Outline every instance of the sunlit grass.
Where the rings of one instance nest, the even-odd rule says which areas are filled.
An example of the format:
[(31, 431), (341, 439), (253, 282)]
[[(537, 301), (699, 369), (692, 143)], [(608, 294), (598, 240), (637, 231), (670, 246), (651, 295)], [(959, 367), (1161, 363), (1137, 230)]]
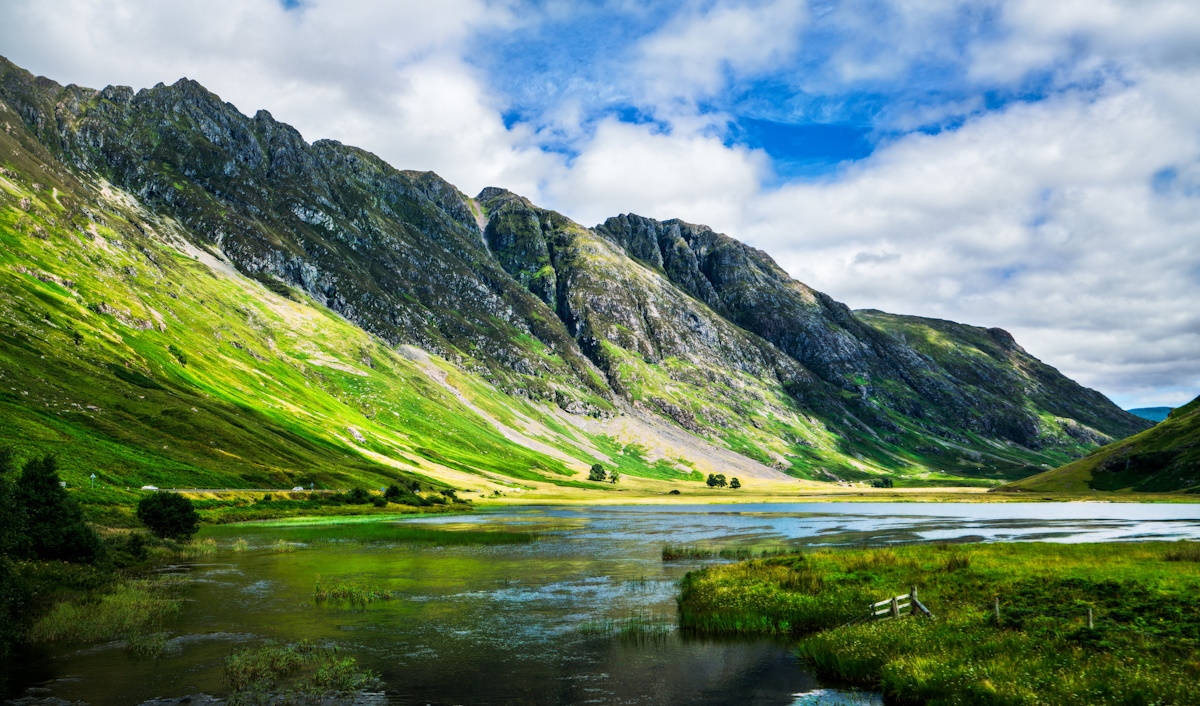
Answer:
[[(706, 568), (689, 574), (682, 582), (679, 617), (682, 628), (701, 633), (783, 634), (801, 639), (798, 652), (825, 678), (881, 689), (889, 700), (899, 703), (1065, 704), (1200, 703), (1200, 605), (1200, 567), (1194, 561), (1194, 542), (1084, 545), (1026, 543), (829, 550)], [(871, 603), (915, 588), (936, 619), (908, 618), (846, 625), (867, 612)], [(993, 606), (1000, 597), (1000, 621)], [(1086, 625), (1089, 607), (1095, 626)]]

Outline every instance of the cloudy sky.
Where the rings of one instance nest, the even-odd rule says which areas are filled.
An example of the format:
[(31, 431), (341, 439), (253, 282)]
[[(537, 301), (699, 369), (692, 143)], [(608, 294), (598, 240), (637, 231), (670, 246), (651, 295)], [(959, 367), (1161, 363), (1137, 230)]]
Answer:
[(867, 0), (640, 2), (629, 0), (453, 0), (398, 2), (338, 0), (208, 0), (202, 3), (165, 3), (154, 0), (6, 0), (0, 55), (63, 83), (144, 87), (186, 76), (198, 80), (249, 115), (264, 107), (312, 140), (329, 137), (370, 149), (400, 168), (433, 169), (471, 195), (487, 184), (508, 187), (589, 226), (622, 212), (705, 223), (770, 252), (792, 275), (852, 305), (1008, 328), (1029, 351), (1127, 407), (1182, 404), (1200, 393), (1200, 4), (1192, 0)]

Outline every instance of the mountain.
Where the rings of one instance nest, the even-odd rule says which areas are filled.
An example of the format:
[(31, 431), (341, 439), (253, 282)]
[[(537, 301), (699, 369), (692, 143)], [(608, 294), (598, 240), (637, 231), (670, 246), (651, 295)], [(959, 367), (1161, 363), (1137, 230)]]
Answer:
[(1169, 415), (1174, 408), (1168, 407), (1149, 407), (1147, 408), (1138, 408), (1127, 410), (1129, 413), (1155, 423), (1164, 421)]
[(468, 197), (433, 173), (397, 170), (370, 153), (326, 139), (311, 143), (263, 110), (250, 118), (191, 80), (146, 89), (65, 87), (0, 60), (0, 190), (0, 286), (3, 290), (0, 366), (0, 435), (19, 446), (70, 446), (68, 472), (101, 467), (106, 484), (263, 485), (377, 483), (404, 473), (446, 483), (500, 489), (520, 483), (587, 487), (585, 469), (594, 461), (617, 466), (628, 476), (685, 483), (714, 470), (761, 481), (896, 478), (903, 484), (1022, 478), (1150, 426), (1030, 356), (1005, 331), (874, 312), (857, 312), (789, 277), (768, 255), (702, 225), (623, 214), (590, 229), (498, 187)]
[(1077, 461), (1007, 486), (1002, 490), (1018, 492), (1072, 491), (1079, 492), (1092, 490), (1118, 491), (1171, 492), (1177, 491), (1200, 492), (1200, 397), (1186, 405), (1172, 410), (1166, 419), (1152, 428), (1123, 440), (1103, 447)]

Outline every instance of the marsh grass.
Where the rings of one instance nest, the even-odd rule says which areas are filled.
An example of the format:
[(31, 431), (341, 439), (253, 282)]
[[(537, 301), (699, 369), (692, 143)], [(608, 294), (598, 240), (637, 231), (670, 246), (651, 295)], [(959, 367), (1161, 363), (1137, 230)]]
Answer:
[(943, 565), (943, 570), (948, 572), (963, 569), (970, 569), (971, 559), (970, 554), (964, 553), (957, 553), (950, 556)]
[(1166, 552), (1165, 557), (1168, 561), (1181, 562), (1200, 562), (1200, 542), (1180, 541), (1173, 546), (1170, 550)]
[(614, 638), (626, 642), (642, 643), (649, 642), (659, 642), (665, 639), (675, 631), (675, 622), (664, 616), (637, 613), (618, 619), (610, 618), (586, 621), (578, 627), (578, 632), (583, 635)]
[[(312, 522), (308, 523), (252, 526), (251, 532), (264, 535), (276, 545), (280, 543), (347, 542), (388, 542), (392, 543), (443, 546), (502, 545), (532, 543), (539, 539), (539, 532), (504, 529), (445, 529), (390, 522), (372, 522), (350, 523), (333, 521), (328, 523)], [(246, 534), (247, 527), (210, 527), (206, 533), (215, 537)], [(235, 541), (235, 551), (239, 541), (245, 549), (245, 539), (239, 536)]]
[(232, 690), (228, 702), (232, 706), (241, 706), (294, 703), (298, 701), (319, 702), (331, 697), (343, 697), (376, 684), (379, 678), (369, 671), (359, 669), (355, 659), (341, 654), (337, 646), (318, 646), (306, 641), (285, 645), (271, 642), (237, 651), (227, 657), (224, 666), (225, 683)]
[(32, 626), (28, 639), (33, 642), (70, 642), (81, 643), (124, 639), (131, 650), (145, 655), (158, 656), (165, 644), (165, 635), (161, 633), (161, 625), (165, 618), (178, 612), (182, 601), (178, 597), (185, 583), (184, 578), (176, 575), (165, 575), (152, 579), (120, 581), (107, 591), (87, 594), (81, 599), (57, 603)]
[(395, 592), (383, 588), (342, 582), (331, 584), (323, 584), (320, 575), (317, 575), (314, 591), (314, 600), (318, 603), (329, 601), (339, 601), (346, 602), (356, 605), (365, 605), (372, 602), (390, 600), (395, 597)]
[(745, 547), (727, 548), (714, 548), (701, 545), (689, 545), (663, 544), (661, 557), (664, 562), (711, 559), (744, 560), (760, 557), (778, 556), (788, 554), (789, 550), (782, 548), (768, 548), (757, 550)]
[[(689, 573), (680, 584), (679, 621), (682, 629), (702, 633), (784, 634), (800, 640), (797, 650), (821, 677), (881, 690), (888, 702), (963, 704), (1111, 704), (1200, 703), (1200, 566), (1190, 561), (1191, 545), (1158, 543), (1083, 545), (1000, 543), (956, 546), (954, 555), (929, 545), (888, 548), (827, 551), (710, 567)], [(845, 625), (875, 601), (915, 587), (937, 619), (910, 618)], [(994, 597), (1001, 598), (1001, 618), (998, 625), (992, 608)], [(1088, 607), (1094, 612), (1094, 628), (1087, 627)]]

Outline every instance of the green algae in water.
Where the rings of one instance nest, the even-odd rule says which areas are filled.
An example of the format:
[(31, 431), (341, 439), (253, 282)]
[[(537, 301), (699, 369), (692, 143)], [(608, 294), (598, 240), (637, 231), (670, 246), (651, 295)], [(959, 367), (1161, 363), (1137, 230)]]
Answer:
[(354, 523), (331, 522), (326, 524), (315, 523), (278, 525), (226, 526), (207, 528), (207, 536), (237, 536), (240, 540), (247, 536), (260, 536), (274, 547), (277, 543), (352, 542), (368, 543), (379, 542), (441, 546), (477, 546), (525, 544), (537, 541), (541, 533), (500, 528), (494, 529), (445, 529), (386, 522)]

